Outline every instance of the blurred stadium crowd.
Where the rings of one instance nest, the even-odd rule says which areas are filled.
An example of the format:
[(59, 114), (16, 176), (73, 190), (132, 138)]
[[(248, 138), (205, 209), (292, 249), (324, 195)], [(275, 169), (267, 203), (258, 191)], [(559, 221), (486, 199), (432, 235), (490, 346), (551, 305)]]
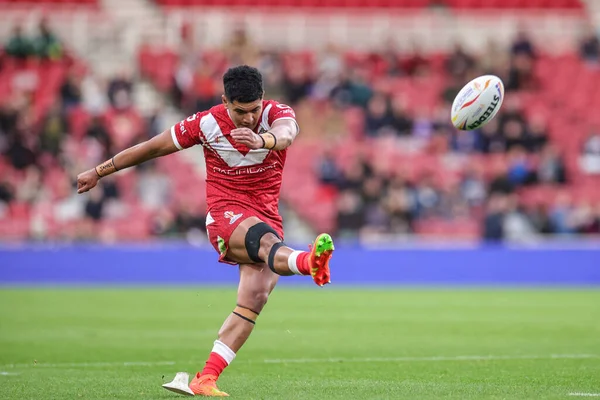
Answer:
[[(267, 96), (295, 107), (302, 133), (290, 152), (282, 196), (285, 207), (316, 230), (332, 230), (339, 238), (369, 240), (397, 238), (414, 235), (461, 239), (527, 240), (549, 235), (577, 235), (600, 234), (600, 118), (581, 118), (583, 104), (592, 108), (600, 99), (595, 93), (600, 77), (600, 43), (596, 32), (591, 26), (571, 54), (545, 55), (522, 28), (507, 49), (491, 41), (483, 53), (472, 53), (457, 44), (443, 53), (423, 53), (416, 42), (411, 51), (399, 50), (391, 39), (379, 49), (362, 53), (328, 44), (322, 51), (284, 52), (259, 47), (242, 27), (234, 30), (224, 48), (199, 49), (182, 29), (184, 48), (165, 49), (146, 44), (139, 49), (139, 63), (106, 80), (94, 74), (83, 57), (69, 50), (43, 19), (35, 36), (22, 31), (17, 23), (5, 44), (0, 60), (0, 238), (50, 240), (136, 240), (154, 237), (187, 237), (192, 240), (204, 241), (204, 192), (201, 167), (180, 156), (168, 157), (101, 181), (101, 186), (84, 197), (75, 195), (75, 176), (129, 146), (151, 137), (177, 121), (167, 111), (167, 103), (180, 111), (179, 118), (220, 103), (222, 73), (228, 66), (243, 63), (257, 66), (264, 74)], [(507, 93), (497, 118), (479, 131), (459, 132), (449, 122), (451, 100), (465, 83), (481, 74), (496, 74), (504, 80)], [(165, 97), (164, 105), (145, 116), (137, 109), (132, 92), (139, 81), (150, 81)], [(575, 86), (571, 77), (577, 76), (586, 82)]]

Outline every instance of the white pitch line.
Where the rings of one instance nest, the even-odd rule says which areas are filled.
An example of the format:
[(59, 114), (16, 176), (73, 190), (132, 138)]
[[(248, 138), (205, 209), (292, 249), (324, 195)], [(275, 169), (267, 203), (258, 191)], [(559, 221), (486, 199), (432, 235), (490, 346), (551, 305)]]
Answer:
[(551, 355), (475, 355), (453, 356), (410, 357), (395, 357), (373, 358), (319, 358), (281, 359), (267, 359), (263, 361), (266, 363), (274, 363), (278, 364), (289, 363), (331, 363), (344, 362), (351, 363), (374, 362), (408, 362), (431, 361), (474, 361), (497, 360), (540, 359), (587, 359), (600, 357), (599, 355), (585, 354), (553, 354)]
[(76, 368), (95, 367), (118, 367), (125, 366), (123, 367), (134, 366), (153, 366), (174, 365), (175, 361), (144, 362), (139, 361), (135, 361), (131, 362), (99, 362), (77, 363), (32, 363), (10, 364), (1, 365), (0, 367), (7, 368), (40, 367), (51, 368), (72, 367)]
[(600, 397), (600, 393), (585, 393), (573, 392), (575, 393), (570, 393), (567, 395), (572, 396), (589, 397)]
[(0, 372), (0, 376), (13, 376), (21, 374), (19, 373), (11, 372), (1, 371)]

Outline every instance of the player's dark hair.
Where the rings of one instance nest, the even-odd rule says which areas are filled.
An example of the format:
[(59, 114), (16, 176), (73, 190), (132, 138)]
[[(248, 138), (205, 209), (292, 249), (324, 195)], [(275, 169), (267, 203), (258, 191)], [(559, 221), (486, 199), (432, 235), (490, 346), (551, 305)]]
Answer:
[(223, 84), (226, 98), (231, 102), (248, 103), (261, 99), (264, 93), (262, 75), (256, 68), (245, 65), (240, 65), (229, 69), (223, 76)]

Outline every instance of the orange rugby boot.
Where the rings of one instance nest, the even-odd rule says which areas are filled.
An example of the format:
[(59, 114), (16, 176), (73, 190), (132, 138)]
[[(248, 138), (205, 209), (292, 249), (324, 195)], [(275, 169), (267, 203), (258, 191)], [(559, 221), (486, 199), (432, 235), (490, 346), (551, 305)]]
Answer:
[(334, 248), (333, 240), (330, 235), (326, 233), (321, 233), (315, 240), (313, 245), (309, 246), (310, 250), (310, 254), (308, 260), (312, 278), (317, 285), (320, 286), (331, 283), (330, 277), (329, 260), (331, 259)]
[(201, 376), (198, 372), (194, 379), (190, 382), (189, 387), (195, 395), (198, 395), (208, 397), (228, 397), (229, 395), (223, 391), (219, 390), (216, 384), (217, 377), (213, 375), (205, 375)]

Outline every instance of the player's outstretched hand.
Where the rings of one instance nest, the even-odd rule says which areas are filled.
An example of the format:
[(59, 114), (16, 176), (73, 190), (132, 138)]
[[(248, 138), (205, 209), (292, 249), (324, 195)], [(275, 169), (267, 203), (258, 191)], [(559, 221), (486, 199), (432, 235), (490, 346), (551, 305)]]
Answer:
[(244, 145), (251, 149), (258, 149), (262, 148), (264, 143), (260, 136), (248, 128), (239, 128), (231, 130), (231, 136), (236, 142)]
[(82, 173), (77, 176), (77, 189), (78, 187), (77, 193), (80, 194), (88, 191), (96, 186), (99, 179), (99, 177), (95, 169), (91, 169)]

